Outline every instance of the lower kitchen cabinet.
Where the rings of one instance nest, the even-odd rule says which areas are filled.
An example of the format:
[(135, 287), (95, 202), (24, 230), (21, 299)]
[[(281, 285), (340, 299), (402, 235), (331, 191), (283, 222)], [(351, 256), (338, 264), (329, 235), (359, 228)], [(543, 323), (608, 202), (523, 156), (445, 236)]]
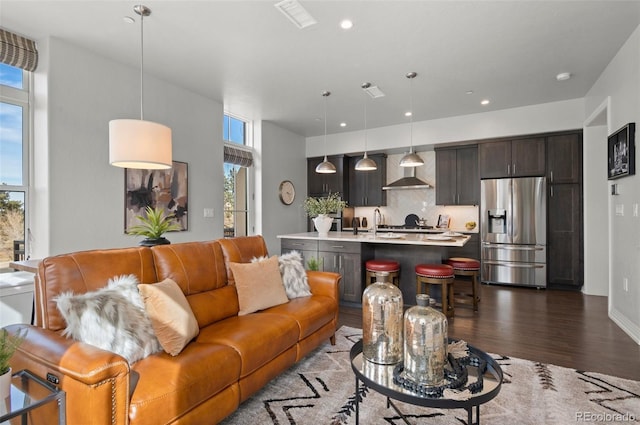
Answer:
[(345, 302), (356, 303), (361, 303), (363, 287), (364, 273), (364, 262), (371, 257), (368, 246), (357, 242), (319, 241), (318, 251), (318, 255), (322, 262), (322, 270), (339, 273), (343, 276), (342, 277), (340, 288), (340, 300)]
[(300, 252), (303, 258), (303, 262), (306, 270), (308, 268), (307, 261), (311, 258), (318, 258), (318, 240), (288, 239), (281, 239), (281, 253), (283, 254), (294, 250)]

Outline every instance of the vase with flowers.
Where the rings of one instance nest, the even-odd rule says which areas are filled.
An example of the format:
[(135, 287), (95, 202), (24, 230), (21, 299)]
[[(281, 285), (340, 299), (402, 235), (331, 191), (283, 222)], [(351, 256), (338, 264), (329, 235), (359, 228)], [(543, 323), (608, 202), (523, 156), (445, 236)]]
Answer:
[(343, 201), (338, 193), (329, 193), (329, 195), (325, 197), (307, 197), (304, 201), (303, 206), (307, 214), (313, 220), (314, 225), (320, 236), (327, 237), (332, 223), (332, 219), (328, 214), (340, 212), (347, 206), (346, 201)]

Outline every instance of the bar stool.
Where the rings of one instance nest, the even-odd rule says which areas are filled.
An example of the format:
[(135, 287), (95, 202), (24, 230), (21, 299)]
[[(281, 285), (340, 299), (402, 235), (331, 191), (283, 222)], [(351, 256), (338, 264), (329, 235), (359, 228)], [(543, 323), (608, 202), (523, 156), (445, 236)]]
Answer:
[(478, 303), (480, 298), (479, 291), (478, 277), (480, 268), (480, 261), (471, 258), (459, 257), (452, 257), (445, 261), (445, 263), (453, 267), (456, 281), (458, 277), (470, 277), (471, 293), (465, 292), (456, 292), (454, 289), (455, 303), (468, 304), (473, 305), (473, 310), (478, 312)]
[[(441, 285), (441, 303), (443, 313), (448, 317), (454, 316), (455, 310), (453, 299), (454, 270), (452, 266), (444, 264), (419, 264), (415, 266), (416, 280), (416, 294), (425, 293), (430, 295), (430, 285)], [(423, 292), (423, 285), (425, 285), (425, 292)]]
[(365, 286), (368, 286), (376, 281), (376, 272), (385, 272), (389, 273), (389, 279), (394, 285), (399, 286), (399, 280), (400, 264), (398, 261), (386, 259), (375, 259), (366, 261), (365, 265), (366, 273), (366, 281)]

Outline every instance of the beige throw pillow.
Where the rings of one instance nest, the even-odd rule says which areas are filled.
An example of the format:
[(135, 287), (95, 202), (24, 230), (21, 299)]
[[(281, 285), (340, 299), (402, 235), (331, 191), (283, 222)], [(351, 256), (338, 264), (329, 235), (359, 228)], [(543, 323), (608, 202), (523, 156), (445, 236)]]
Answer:
[(239, 310), (238, 315), (244, 315), (288, 302), (281, 275), (279, 269), (278, 257), (274, 256), (266, 260), (253, 263), (229, 263), (234, 276), (236, 289), (238, 294)]
[(199, 332), (199, 326), (184, 294), (176, 282), (170, 279), (154, 284), (139, 284), (138, 288), (145, 304), (145, 308), (150, 319), (156, 335), (163, 349), (172, 356), (178, 355), (183, 349)]

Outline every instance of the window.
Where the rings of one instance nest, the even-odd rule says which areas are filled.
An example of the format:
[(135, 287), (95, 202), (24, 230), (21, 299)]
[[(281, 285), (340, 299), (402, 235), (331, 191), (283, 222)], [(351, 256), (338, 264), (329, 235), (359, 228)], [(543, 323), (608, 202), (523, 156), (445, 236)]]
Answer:
[(235, 117), (225, 114), (223, 124), (224, 156), (224, 237), (245, 236), (249, 234), (249, 175), (253, 157), (249, 134), (250, 127), (247, 122)]
[(28, 190), (29, 116), (29, 74), (21, 69), (0, 63), (0, 272), (6, 270), (10, 261), (25, 259), (25, 214), (27, 210)]

